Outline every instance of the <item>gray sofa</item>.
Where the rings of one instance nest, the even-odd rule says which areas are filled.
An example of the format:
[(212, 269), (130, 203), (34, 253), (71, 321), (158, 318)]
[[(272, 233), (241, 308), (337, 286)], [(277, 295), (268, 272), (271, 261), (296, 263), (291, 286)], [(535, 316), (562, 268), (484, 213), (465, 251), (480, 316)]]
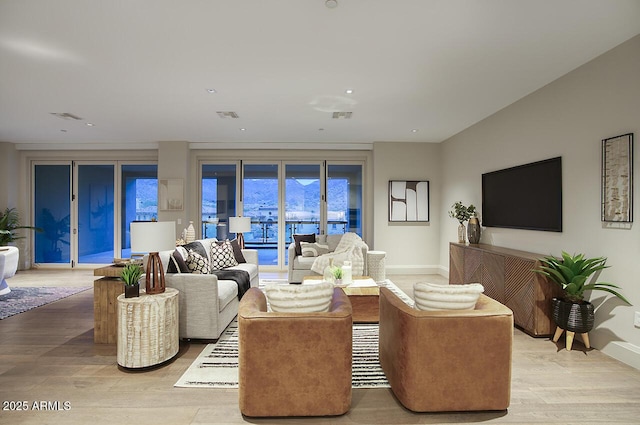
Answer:
[[(166, 286), (177, 289), (179, 293), (179, 334), (181, 339), (218, 339), (222, 333), (233, 319), (237, 316), (239, 303), (237, 282), (230, 280), (219, 280), (216, 275), (208, 274), (180, 273), (164, 273)], [(246, 270), (249, 274), (251, 287), (258, 287), (259, 283), (258, 258), (257, 250), (245, 249), (241, 251), (246, 261), (226, 270)], [(173, 250), (159, 252), (165, 272), (168, 267)], [(206, 239), (196, 241), (202, 244), (207, 253), (209, 253), (211, 244), (216, 239)]]
[[(311, 268), (316, 258), (317, 257), (306, 257), (296, 254), (295, 243), (291, 243), (288, 248), (288, 281), (291, 283), (298, 283), (302, 282), (305, 276), (319, 276), (319, 274), (311, 270)], [(343, 235), (341, 234), (332, 234), (328, 235), (316, 235), (316, 242), (324, 245), (328, 245), (329, 252), (334, 252), (340, 241)], [(362, 249), (364, 261), (364, 270), (363, 275), (367, 275), (367, 263), (366, 259), (368, 250), (368, 246), (365, 243)]]

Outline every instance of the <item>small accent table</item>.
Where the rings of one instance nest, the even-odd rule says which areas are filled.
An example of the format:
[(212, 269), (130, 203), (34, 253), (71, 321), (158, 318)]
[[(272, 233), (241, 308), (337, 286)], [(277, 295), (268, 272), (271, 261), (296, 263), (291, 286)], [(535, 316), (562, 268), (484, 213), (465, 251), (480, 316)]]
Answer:
[(94, 276), (100, 276), (100, 278), (94, 281), (94, 343), (105, 343), (112, 344), (116, 343), (117, 337), (117, 297), (124, 292), (123, 280), (119, 279), (122, 267), (112, 265), (94, 269)]
[[(379, 323), (379, 286), (375, 284), (370, 276), (353, 276), (354, 284), (341, 288), (348, 297), (352, 305), (352, 317), (353, 323)], [(308, 276), (303, 278), (302, 284), (309, 284), (314, 282), (322, 281), (322, 278), (317, 276)], [(364, 280), (370, 280), (371, 285), (367, 286), (362, 286)]]
[(118, 296), (118, 320), (117, 361), (119, 365), (128, 368), (140, 368), (157, 365), (171, 359), (177, 354), (179, 347), (179, 316), (178, 291), (173, 288), (166, 288), (164, 293), (149, 295), (142, 293), (139, 297), (127, 298), (123, 295)]
[(386, 251), (368, 251), (366, 257), (367, 265), (367, 269), (368, 273), (375, 282), (381, 282), (385, 281), (386, 277), (385, 269), (386, 267), (386, 260), (385, 262), (386, 255)]

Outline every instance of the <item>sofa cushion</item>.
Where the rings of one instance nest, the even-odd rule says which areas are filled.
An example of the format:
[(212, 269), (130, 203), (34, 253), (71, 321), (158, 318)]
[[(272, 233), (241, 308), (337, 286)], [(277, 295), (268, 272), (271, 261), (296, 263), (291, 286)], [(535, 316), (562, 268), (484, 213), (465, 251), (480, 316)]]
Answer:
[(235, 258), (231, 243), (228, 239), (218, 243), (211, 244), (210, 259), (210, 266), (211, 270), (219, 270), (238, 265), (238, 263)]
[(334, 252), (339, 244), (343, 236), (343, 234), (328, 234), (330, 235), (326, 235), (326, 244), (329, 248), (329, 252)]
[(228, 268), (230, 269), (228, 270), (243, 270), (249, 273), (250, 280), (254, 281), (253, 280), (258, 278), (258, 268), (255, 264), (249, 263), (240, 263), (236, 266)]
[(218, 308), (221, 312), (232, 300), (237, 299), (238, 295), (238, 285), (235, 281), (227, 280), (218, 280)]
[(328, 245), (323, 245), (316, 242), (313, 243), (309, 242), (305, 242), (301, 241), (300, 243), (302, 256), (305, 257), (317, 257), (324, 254), (328, 253), (329, 251)]
[(209, 274), (210, 266), (209, 259), (205, 256), (204, 256), (193, 250), (188, 251), (188, 256), (186, 260), (186, 263), (189, 269), (192, 273), (201, 274)]
[(293, 236), (295, 244), (295, 252), (298, 256), (302, 255), (301, 247), (300, 243), (304, 241), (305, 242), (309, 242), (311, 243), (316, 242), (316, 235), (314, 234), (294, 234)]
[(430, 311), (435, 310), (470, 310), (474, 309), (479, 296), (484, 290), (483, 286), (478, 283), (446, 285), (448, 284), (436, 284), (425, 282), (419, 282), (414, 284), (414, 293), (415, 305), (417, 309)]
[(320, 312), (325, 312), (329, 311), (333, 295), (334, 288), (333, 284), (327, 282), (323, 282), (318, 284), (299, 285), (291, 284), (270, 284), (265, 287), (265, 291), (271, 310), (275, 312), (295, 312), (299, 313)]

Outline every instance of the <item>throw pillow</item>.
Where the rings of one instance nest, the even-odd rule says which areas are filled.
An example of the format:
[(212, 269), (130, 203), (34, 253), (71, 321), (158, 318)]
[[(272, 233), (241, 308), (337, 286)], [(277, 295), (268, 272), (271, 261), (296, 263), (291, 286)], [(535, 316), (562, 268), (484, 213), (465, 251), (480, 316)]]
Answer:
[[(239, 241), (236, 238), (230, 241), (233, 250), (234, 256), (238, 264), (239, 263), (246, 263), (246, 259), (245, 259), (241, 249)], [(224, 242), (222, 241), (217, 241), (217, 244), (220, 245)]]
[(197, 253), (206, 258), (208, 257), (207, 251), (200, 241), (195, 241), (188, 244), (184, 245), (183, 246), (187, 253), (192, 250)]
[(239, 265), (235, 258), (231, 242), (227, 239), (228, 240), (211, 245), (210, 260), (211, 258), (210, 269), (213, 270), (218, 270)]
[(328, 245), (323, 245), (316, 242), (312, 243), (308, 242), (300, 242), (301, 248), (301, 252), (303, 257), (317, 257), (324, 254), (328, 253), (329, 249)]
[(309, 242), (311, 243), (316, 242), (316, 235), (314, 234), (294, 234), (293, 236), (295, 244), (295, 249), (296, 255), (302, 255), (301, 247), (300, 242)]
[(167, 266), (167, 273), (191, 273), (182, 254), (177, 248), (171, 255), (169, 259), (169, 263)]
[(327, 312), (330, 308), (334, 290), (333, 284), (327, 282), (323, 282), (318, 284), (270, 284), (265, 287), (265, 293), (272, 311), (277, 312), (295, 312), (299, 313), (322, 312)]
[(207, 257), (201, 255), (193, 250), (190, 250), (187, 257), (186, 261), (185, 261), (191, 273), (200, 274), (209, 274), (210, 267), (209, 260)]
[(479, 283), (447, 285), (429, 283), (427, 282), (419, 282), (414, 284), (414, 293), (415, 305), (417, 309), (430, 311), (437, 310), (473, 310), (479, 296), (484, 290), (483, 286)]

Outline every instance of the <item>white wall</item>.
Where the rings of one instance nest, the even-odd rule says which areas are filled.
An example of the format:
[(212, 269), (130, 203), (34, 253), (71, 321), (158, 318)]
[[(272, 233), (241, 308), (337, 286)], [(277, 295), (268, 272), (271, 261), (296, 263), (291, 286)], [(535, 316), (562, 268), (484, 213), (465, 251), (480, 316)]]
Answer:
[[(375, 142), (373, 151), (374, 163), (373, 176), (374, 206), (374, 245), (372, 249), (387, 251), (386, 264), (388, 273), (440, 273), (440, 256), (438, 249), (441, 223), (440, 164), (440, 152), (441, 148), (439, 144), (416, 143)], [(428, 180), (430, 184), (430, 221), (426, 223), (389, 223), (388, 218), (388, 185), (390, 180)]]
[[(603, 272), (600, 279), (618, 284), (635, 307), (630, 307), (600, 292), (592, 294), (591, 299), (596, 305), (596, 328), (590, 335), (591, 345), (640, 369), (640, 329), (633, 326), (634, 311), (640, 311), (640, 228), (636, 225), (614, 228), (605, 226), (600, 220), (601, 139), (634, 132), (636, 146), (640, 131), (640, 35), (630, 40), (442, 143), (442, 205), (440, 213), (444, 218), (451, 204), (458, 200), (481, 206), (481, 173), (562, 155), (563, 169), (563, 233), (558, 233), (485, 228), (481, 242), (545, 254), (559, 254), (561, 250), (584, 253), (589, 256), (606, 256), (611, 267)], [(457, 222), (447, 217), (441, 226), (440, 257), (441, 265), (448, 265), (448, 242), (455, 241)], [(635, 184), (634, 199), (640, 199), (640, 185)], [(638, 158), (633, 166), (638, 170)]]
[[(4, 142), (0, 142), (0, 182), (5, 182), (0, 185), (0, 208), (4, 209), (8, 207), (17, 207), (18, 201), (18, 188), (17, 181), (19, 180), (18, 167), (18, 154), (13, 144)], [(26, 212), (20, 211), (22, 215), (26, 215)]]

